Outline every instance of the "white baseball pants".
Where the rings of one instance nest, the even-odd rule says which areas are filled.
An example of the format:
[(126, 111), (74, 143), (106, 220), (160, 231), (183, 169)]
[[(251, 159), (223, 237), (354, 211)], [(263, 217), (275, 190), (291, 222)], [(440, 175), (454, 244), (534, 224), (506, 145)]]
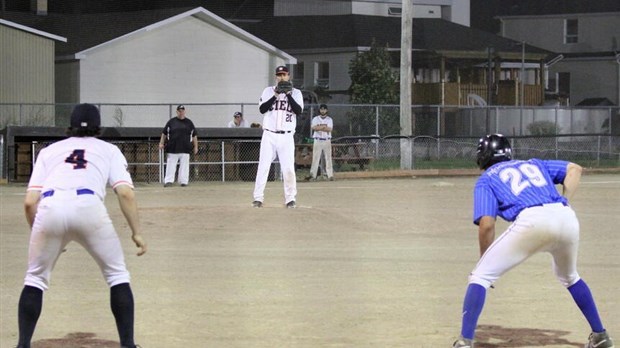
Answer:
[(186, 153), (167, 153), (167, 163), (165, 176), (164, 183), (174, 183), (177, 164), (180, 162), (178, 174), (178, 183), (187, 185), (189, 181), (189, 163), (190, 155)]
[(319, 140), (315, 139), (313, 145), (313, 158), (310, 173), (313, 178), (317, 178), (317, 174), (322, 152), (325, 156), (326, 168), (327, 175), (329, 178), (333, 177), (332, 154), (331, 140)]
[(553, 259), (553, 268), (556, 278), (566, 287), (573, 285), (580, 279), (577, 269), (577, 262), (579, 239), (579, 223), (573, 209), (560, 203), (554, 203), (541, 206), (524, 209), (506, 231), (495, 240), (480, 259), (469, 278), (469, 283), (475, 283), (488, 288), (502, 275), (538, 252), (547, 252), (551, 254)]
[[(98, 196), (91, 194), (77, 195), (75, 190), (69, 191), (55, 191), (53, 196), (41, 198), (30, 237), (28, 263), (28, 269), (23, 284), (38, 288), (44, 291), (48, 289), (52, 271), (60, 255), (69, 242), (75, 241), (84, 247), (97, 263), (109, 287), (130, 282), (130, 275), (126, 268), (122, 246), (104, 204)], [(78, 270), (80, 265), (74, 265)]]
[(283, 177), (285, 202), (295, 201), (297, 192), (296, 185), (296, 179), (294, 157), (295, 148), (293, 132), (289, 133), (279, 134), (264, 130), (261, 140), (260, 149), (259, 162), (257, 171), (254, 191), (253, 193), (254, 201), (264, 202), (264, 192), (268, 178), (270, 167), (277, 155)]

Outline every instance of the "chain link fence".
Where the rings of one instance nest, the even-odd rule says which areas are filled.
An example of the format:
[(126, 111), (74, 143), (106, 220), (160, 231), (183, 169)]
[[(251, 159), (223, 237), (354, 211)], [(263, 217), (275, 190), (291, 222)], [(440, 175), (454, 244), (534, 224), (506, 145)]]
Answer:
[[(408, 132), (400, 129), (400, 110), (398, 105), (369, 105), (329, 104), (329, 114), (334, 119), (333, 140), (333, 164), (336, 172), (401, 169), (401, 154), (411, 154), (412, 169), (449, 169), (474, 168), (475, 149), (480, 136), (490, 133), (501, 133), (511, 138), (516, 158), (540, 157), (571, 160), (588, 167), (619, 167), (620, 107), (582, 107), (578, 108), (493, 106), (488, 107), (412, 106), (412, 129)], [(237, 140), (230, 138), (223, 140), (202, 139), (199, 131), (199, 153), (191, 158), (190, 181), (253, 181), (256, 174), (260, 144), (259, 140)], [(97, 104), (101, 111), (103, 128), (162, 127), (168, 119), (175, 116), (176, 104)], [(0, 129), (9, 125), (47, 127), (65, 127), (69, 122), (69, 116), (75, 104), (0, 104)], [(113, 141), (126, 156), (134, 179), (140, 182), (161, 182), (165, 171), (165, 154), (157, 149), (157, 139)], [(226, 127), (235, 111), (242, 111), (247, 122), (263, 122), (256, 103), (185, 104), (189, 117), (199, 129)], [(38, 150), (48, 143), (11, 143), (10, 139), (1, 138), (0, 155), (0, 173), (9, 181), (27, 181)], [(310, 98), (305, 101), (304, 113), (298, 116), (295, 138), (296, 147), (295, 160), (299, 180), (308, 176), (312, 158), (312, 136), (310, 126), (311, 118), (318, 113), (317, 100)], [(277, 159), (269, 175), (269, 180), (278, 180), (280, 176)], [(322, 164), (319, 175), (324, 173)], [(15, 163), (9, 163), (12, 157)]]
[[(401, 168), (401, 154), (404, 147), (410, 147), (413, 169), (469, 169), (476, 168), (475, 161), (478, 137), (460, 137), (442, 138), (426, 136), (406, 137), (391, 136), (383, 138), (375, 137), (350, 137), (336, 138), (332, 143), (334, 172), (341, 172), (394, 170)], [(559, 159), (572, 161), (586, 167), (620, 167), (620, 136), (600, 136), (555, 136), (537, 137), (531, 136), (510, 138), (513, 148), (513, 154), (516, 159), (527, 159), (534, 157), (544, 159)], [(190, 159), (190, 182), (211, 181), (254, 181), (258, 164), (260, 140), (210, 140), (199, 142), (199, 152)], [(111, 141), (119, 147), (127, 159), (130, 172), (135, 182), (162, 183), (165, 170), (165, 153), (158, 149), (158, 141)], [(312, 144), (301, 144), (296, 146), (296, 165), (298, 181), (308, 176), (312, 158)], [(30, 160), (26, 162), (27, 167), (17, 171), (21, 174), (17, 181), (27, 181), (34, 161), (40, 150), (49, 144), (45, 142), (31, 142), (29, 150)], [(278, 160), (272, 164), (269, 176), (270, 181), (281, 180)], [(326, 177), (320, 168), (319, 176)]]
[[(413, 106), (411, 120), (412, 129), (400, 131), (400, 105), (375, 105), (329, 104), (329, 113), (334, 121), (333, 137), (368, 136), (385, 137), (395, 135), (429, 136), (440, 137), (478, 136), (491, 133), (500, 133), (510, 136), (587, 134), (620, 134), (620, 108), (616, 106), (596, 107), (542, 107), (494, 106), (484, 107), (462, 106)], [(175, 116), (176, 104), (97, 104), (101, 111), (103, 127), (163, 127), (167, 120)], [(69, 116), (74, 104), (0, 104), (0, 129), (10, 125), (17, 126), (64, 127), (69, 124)], [(247, 124), (263, 122), (257, 103), (212, 103), (208, 104), (185, 104), (188, 116), (198, 128), (209, 128), (226, 127), (235, 111), (242, 111)], [(313, 98), (306, 98), (303, 113), (297, 117), (296, 143), (303, 143), (312, 137), (310, 126), (312, 117), (318, 115), (318, 106)]]

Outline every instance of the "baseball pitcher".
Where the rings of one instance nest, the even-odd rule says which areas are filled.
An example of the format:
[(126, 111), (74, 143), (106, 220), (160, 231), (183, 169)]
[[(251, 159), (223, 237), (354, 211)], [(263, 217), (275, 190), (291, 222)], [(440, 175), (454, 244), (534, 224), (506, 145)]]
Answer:
[(71, 115), (70, 127), (66, 133), (71, 137), (50, 145), (40, 151), (29, 182), (24, 203), (26, 219), (31, 228), (28, 262), (28, 268), (18, 306), (19, 348), (30, 348), (31, 340), (42, 309), (43, 292), (48, 289), (52, 271), (60, 255), (69, 242), (74, 241), (84, 247), (97, 263), (110, 289), (110, 301), (122, 348), (134, 348), (134, 306), (133, 295), (120, 241), (104, 204), (107, 183), (113, 188), (118, 198), (120, 207), (132, 232), (131, 238), (139, 249), (138, 256), (143, 255), (148, 249), (142, 236), (131, 176), (127, 170), (127, 161), (118, 147), (94, 137), (100, 134), (100, 113), (94, 105), (82, 104), (76, 106)]
[(260, 98), (259, 105), (260, 113), (264, 114), (263, 125), (263, 132), (260, 147), (259, 161), (253, 195), (253, 207), (260, 208), (264, 201), (264, 192), (271, 164), (277, 157), (279, 161), (284, 183), (285, 204), (287, 208), (296, 208), (296, 178), (294, 158), (295, 152), (294, 135), (296, 127), (297, 117), (303, 110), (303, 97), (301, 91), (293, 87), (291, 82), (288, 68), (284, 66), (278, 66), (275, 71), (277, 86), (270, 86), (264, 89)]

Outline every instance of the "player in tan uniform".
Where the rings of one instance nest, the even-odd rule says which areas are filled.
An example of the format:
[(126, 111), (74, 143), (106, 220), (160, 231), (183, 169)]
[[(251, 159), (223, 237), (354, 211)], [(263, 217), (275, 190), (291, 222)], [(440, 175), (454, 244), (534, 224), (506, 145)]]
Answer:
[(331, 142), (333, 126), (333, 119), (328, 114), (328, 109), (326, 104), (321, 104), (319, 108), (320, 114), (314, 117), (311, 122), (311, 128), (313, 131), (313, 158), (309, 176), (304, 179), (307, 181), (317, 179), (317, 174), (322, 153), (325, 157), (325, 168), (328, 180), (333, 181), (332, 150)]
[(80, 103), (72, 112), (71, 125), (67, 132), (69, 138), (52, 144), (40, 151), (29, 182), (24, 203), (26, 219), (32, 228), (29, 247), (28, 268), (18, 306), (19, 339), (17, 348), (29, 348), (36, 325), (42, 309), (43, 292), (48, 289), (51, 273), (57, 260), (68, 243), (74, 241), (82, 245), (96, 261), (110, 289), (111, 308), (115, 318), (122, 348), (135, 348), (134, 337), (134, 306), (133, 295), (120, 241), (104, 204), (107, 183), (111, 186), (118, 197), (119, 204), (132, 232), (131, 238), (139, 249), (137, 256), (143, 255), (147, 250), (146, 242), (142, 236), (131, 176), (127, 170), (127, 162), (118, 147), (94, 137), (100, 134), (100, 113), (94, 105)]

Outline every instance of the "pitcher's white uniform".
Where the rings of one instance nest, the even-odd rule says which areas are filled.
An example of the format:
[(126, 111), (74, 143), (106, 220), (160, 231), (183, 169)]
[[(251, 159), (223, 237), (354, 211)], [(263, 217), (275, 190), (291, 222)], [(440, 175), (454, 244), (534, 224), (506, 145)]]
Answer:
[[(297, 116), (292, 110), (286, 94), (282, 93), (276, 95), (272, 105), (264, 115), (263, 124), (263, 133), (260, 146), (260, 152), (259, 161), (254, 191), (253, 195), (254, 201), (263, 202), (264, 198), (264, 191), (268, 177), (270, 165), (277, 157), (280, 163), (284, 184), (285, 203), (295, 201), (297, 191), (296, 186), (296, 179), (294, 159), (295, 148), (294, 139), (294, 135), (296, 127)], [(275, 90), (276, 86), (269, 86), (263, 90), (259, 103), (259, 107), (264, 103), (274, 97)], [(291, 96), (303, 111), (303, 97), (301, 91), (294, 88), (291, 92)]]
[(42, 192), (31, 234), (28, 267), (24, 284), (44, 290), (48, 289), (51, 272), (64, 247), (71, 241), (75, 241), (82, 245), (97, 262), (109, 287), (123, 283), (129, 283), (130, 277), (125, 264), (123, 251), (119, 239), (104, 205), (107, 183), (114, 188), (120, 185), (133, 186), (131, 177), (127, 170), (127, 161), (117, 146), (93, 137), (71, 137), (48, 146), (40, 151), (29, 182), (27, 190), (38, 190)]

